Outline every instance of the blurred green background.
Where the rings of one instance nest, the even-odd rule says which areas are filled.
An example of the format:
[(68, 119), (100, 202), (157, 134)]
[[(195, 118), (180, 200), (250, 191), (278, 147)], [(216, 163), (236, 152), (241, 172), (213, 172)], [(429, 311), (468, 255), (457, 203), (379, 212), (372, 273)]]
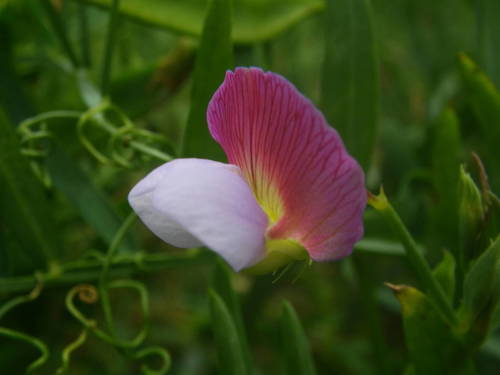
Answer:
[[(381, 184), (433, 265), (442, 257), (442, 249), (456, 247), (456, 212), (452, 212), (456, 193), (446, 168), (464, 163), (477, 182), (481, 178), (469, 153), (476, 152), (483, 162), (494, 192), (500, 188), (499, 155), (500, 103), (494, 117), (481, 116), (465, 54), (489, 77), (492, 92), (500, 85), (500, 1), (490, 0), (364, 0), (233, 0), (234, 66), (258, 66), (282, 74), (322, 109), (333, 126), (339, 128), (349, 149), (363, 161), (369, 190), (376, 192)], [(118, 110), (132, 120), (135, 126), (165, 137), (160, 149), (170, 155), (180, 155), (187, 122), (192, 122), (193, 83), (196, 53), (207, 7), (205, 0), (122, 0), (116, 21), (109, 84), (102, 84), (108, 34), (110, 0), (68, 1), (0, 0), (0, 101), (2, 120), (15, 126), (36, 114), (59, 110), (83, 112), (100, 100), (88, 84), (105, 87)], [(230, 278), (241, 302), (241, 310), (257, 374), (287, 373), (279, 324), (284, 298), (294, 305), (308, 338), (318, 374), (403, 374), (408, 358), (398, 302), (384, 282), (416, 285), (399, 246), (375, 211), (366, 210), (366, 236), (350, 259), (292, 270), (276, 281), (276, 275), (254, 277), (233, 273)], [(50, 232), (46, 245), (56, 263), (92, 257), (92, 251), (103, 253), (130, 209), (125, 197), (133, 185), (161, 161), (151, 157), (131, 157), (129, 166), (99, 163), (80, 143), (74, 118), (50, 119), (51, 140), (38, 143), (50, 156), (29, 159), (40, 172), (37, 179), (28, 168), (20, 189), (40, 205), (40, 213), (27, 216), (43, 222), (40, 230)], [(173, 360), (169, 374), (219, 374), (206, 285), (212, 285), (215, 256), (207, 256), (157, 271), (138, 272), (136, 278), (144, 283), (150, 295), (150, 331), (145, 344), (167, 348)], [(61, 351), (81, 333), (81, 326), (65, 309), (65, 296), (76, 281), (42, 289), (41, 296), (3, 316), (1, 325), (30, 334), (46, 342), (52, 353), (47, 363), (34, 373), (51, 374), (61, 364)], [(0, 216), (0, 295), (2, 302), (30, 288), (15, 290), (5, 280), (43, 269), (47, 258), (36, 252), (28, 235), (15, 226), (13, 216)], [(91, 334), (86, 342), (71, 355), (69, 374), (138, 374), (142, 363)], [(140, 328), (143, 319), (137, 294), (116, 289), (110, 295), (117, 336), (131, 339)], [(0, 337), (0, 373), (20, 375), (37, 356), (37, 350), (22, 342)], [(148, 231), (139, 221), (135, 223), (118, 250), (119, 254), (133, 254), (142, 248), (148, 254), (178, 254)], [(497, 328), (476, 357), (477, 374), (496, 374), (500, 365), (500, 333)], [(457, 138), (439, 136), (445, 110), (451, 109), (458, 126)], [(97, 149), (106, 149), (107, 136), (97, 128), (86, 128)], [(101, 323), (105, 317), (98, 307), (78, 305), (86, 315)], [(219, 154), (208, 146), (187, 151), (200, 158)], [(162, 363), (154, 357), (148, 363), (153, 369)], [(357, 124), (354, 130), (343, 129), (350, 120)], [(212, 45), (214, 56), (224, 47)]]

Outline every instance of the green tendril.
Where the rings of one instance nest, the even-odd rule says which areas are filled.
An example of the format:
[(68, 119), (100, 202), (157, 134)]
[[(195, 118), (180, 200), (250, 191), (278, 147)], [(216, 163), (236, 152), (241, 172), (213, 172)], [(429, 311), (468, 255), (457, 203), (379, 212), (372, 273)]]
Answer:
[(144, 375), (162, 375), (167, 373), (171, 366), (171, 357), (167, 350), (161, 347), (155, 346), (151, 346), (138, 351), (134, 354), (134, 358), (138, 359), (142, 359), (153, 356), (158, 356), (162, 361), (160, 368), (155, 370), (151, 369), (148, 365), (144, 364), (141, 366), (141, 370)]
[(88, 328), (84, 328), (78, 337), (73, 341), (65, 347), (62, 353), (62, 363), (60, 367), (56, 370), (56, 375), (64, 374), (68, 369), (70, 364), (72, 351), (73, 352), (84, 344), (87, 338), (88, 334)]
[(49, 351), (47, 345), (39, 339), (35, 337), (10, 329), (4, 327), (0, 327), (0, 335), (1, 335), (17, 340), (23, 341), (35, 347), (40, 351), (41, 355), (27, 367), (27, 372), (30, 373), (44, 365), (47, 361), (49, 357)]

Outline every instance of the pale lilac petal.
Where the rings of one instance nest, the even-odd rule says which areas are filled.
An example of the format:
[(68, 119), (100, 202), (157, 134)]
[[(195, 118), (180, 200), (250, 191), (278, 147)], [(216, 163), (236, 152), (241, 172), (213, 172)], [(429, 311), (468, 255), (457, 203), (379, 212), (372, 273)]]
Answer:
[[(154, 226), (161, 227), (161, 238), (167, 242), (176, 245), (172, 239), (177, 240), (178, 230), (221, 255), (236, 271), (254, 264), (262, 258), (264, 251), (265, 232), (268, 224), (267, 217), (256, 201), (246, 181), (242, 178), (238, 167), (213, 161), (200, 159), (178, 159), (161, 166), (145, 179), (152, 178), (155, 186), (149, 198), (149, 211), (156, 215), (153, 223), (150, 216), (145, 219), (138, 210), (140, 218), (156, 233)], [(135, 187), (131, 194), (131, 205), (135, 208), (133, 204)], [(181, 236), (182, 240), (189, 238)]]
[(240, 167), (245, 178), (253, 190), (257, 199), (271, 219), (272, 226), (267, 233), (270, 238), (290, 238), (301, 242), (314, 260), (326, 260), (337, 259), (351, 253), (354, 244), (363, 234), (362, 216), (366, 203), (366, 193), (364, 185), (364, 174), (356, 161), (348, 155), (338, 133), (327, 124), (322, 114), (285, 79), (278, 75), (255, 68), (239, 68), (232, 72), (227, 72), (224, 82), (214, 95), (209, 105), (207, 117), (211, 134), (226, 152), (229, 162)]

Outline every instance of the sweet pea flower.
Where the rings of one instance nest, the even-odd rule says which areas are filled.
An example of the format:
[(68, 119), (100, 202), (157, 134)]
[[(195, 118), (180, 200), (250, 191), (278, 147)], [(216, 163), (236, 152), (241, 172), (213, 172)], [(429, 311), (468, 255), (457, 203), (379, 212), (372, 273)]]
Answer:
[(311, 259), (315, 261), (337, 260), (350, 254), (354, 245), (363, 235), (363, 213), (366, 203), (363, 171), (358, 164), (347, 152), (337, 131), (329, 126), (321, 113), (289, 82), (279, 75), (256, 68), (237, 68), (234, 72), (228, 71), (224, 81), (214, 94), (208, 106), (207, 117), (210, 133), (226, 153), (229, 164), (197, 158), (177, 159), (159, 166), (136, 185), (129, 194), (129, 202), (144, 224), (166, 243), (183, 248), (206, 246), (220, 255), (237, 271), (247, 268), (257, 273), (269, 272), (294, 260)]

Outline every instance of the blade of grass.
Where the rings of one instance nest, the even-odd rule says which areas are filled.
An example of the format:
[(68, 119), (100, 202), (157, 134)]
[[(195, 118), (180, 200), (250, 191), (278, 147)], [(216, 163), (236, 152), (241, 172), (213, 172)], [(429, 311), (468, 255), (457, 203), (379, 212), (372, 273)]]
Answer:
[(323, 67), (323, 73), (321, 98), (322, 108), (331, 125), (335, 127), (343, 138), (349, 152), (358, 160), (366, 172), (369, 166), (375, 142), (378, 111), (378, 57), (376, 52), (375, 39), (372, 21), (372, 12), (369, 0), (328, 0), (326, 15), (325, 61)]
[(305, 334), (298, 317), (292, 305), (288, 301), (284, 301), (281, 321), (281, 331), (283, 343), (284, 355), (286, 374), (291, 375), (315, 375), (316, 372), (311, 354), (308, 340)]
[(116, 42), (116, 37), (119, 13), (118, 12), (120, 0), (113, 0), (110, 11), (107, 34), (105, 46), (103, 62), (102, 67), (101, 84), (100, 86), (102, 95), (106, 96), (109, 92), (109, 88), (111, 72), (113, 54)]
[(238, 297), (232, 287), (230, 277), (230, 271), (226, 265), (219, 259), (218, 260), (215, 267), (213, 283), (213, 288), (223, 300), (228, 308), (229, 311), (233, 318), (242, 348), (246, 367), (249, 374), (253, 373), (252, 364), (248, 342)]
[(209, 100), (224, 78), (225, 71), (233, 67), (233, 48), (231, 40), (231, 33), (232, 13), (230, 0), (210, 0), (204, 26), (196, 59), (191, 97), (191, 106), (184, 138), (184, 149), (182, 153), (186, 156), (193, 156), (220, 160), (224, 160), (224, 154), (219, 146), (210, 136), (205, 116)]
[(216, 292), (210, 291), (209, 295), (212, 326), (214, 331), (216, 348), (217, 351), (220, 374), (227, 375), (240, 374), (242, 375), (249, 374), (245, 365), (245, 358), (243, 348), (237, 330), (235, 323), (231, 316), (230, 312), (223, 300)]
[(72, 46), (65, 26), (60, 15), (50, 0), (41, 0), (42, 5), (54, 30), (54, 31), (58, 38), (64, 51), (69, 59), (73, 66), (73, 67), (77, 67), (79, 63), (77, 56)]

